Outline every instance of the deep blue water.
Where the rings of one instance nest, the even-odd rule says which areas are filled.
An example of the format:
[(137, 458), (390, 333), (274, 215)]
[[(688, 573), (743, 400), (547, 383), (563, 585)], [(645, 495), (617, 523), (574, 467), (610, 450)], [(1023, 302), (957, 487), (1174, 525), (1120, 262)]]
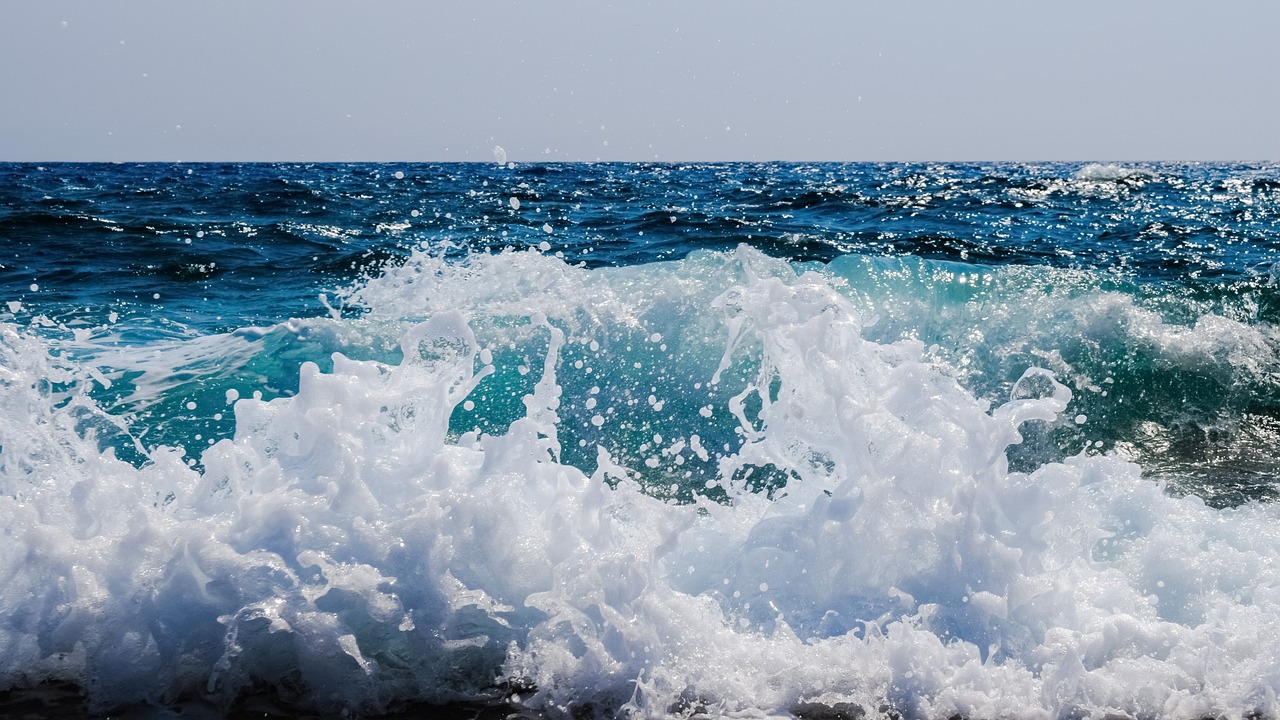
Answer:
[[(1278, 247), (1274, 228), (1280, 195), (1280, 170), (1270, 165), (892, 164), (543, 164), (506, 167), (478, 164), (1, 165), (0, 170), (0, 236), (5, 242), (2, 292), (53, 312), (74, 306), (134, 308), (153, 316), (158, 292), (166, 316), (203, 332), (315, 312), (316, 289), (341, 284), (421, 243), (467, 252), (533, 247), (546, 240), (571, 263), (630, 265), (680, 258), (696, 250), (725, 250), (745, 243), (792, 261), (828, 261), (844, 255), (909, 256), (989, 267), (1009, 264), (1082, 269), (1145, 286), (1168, 283), (1169, 292), (1214, 296), (1269, 275)], [(42, 283), (42, 295), (28, 293), (30, 282)]]
[(0, 164), (0, 618), (0, 692), (62, 680), (84, 690), (92, 709), (195, 702), (221, 713), (263, 695), (294, 711), (382, 713), (413, 703), (509, 703), (555, 716), (784, 713), (843, 702), (909, 717), (1275, 716), (1280, 559), (1280, 166), (1232, 164), (763, 164)]

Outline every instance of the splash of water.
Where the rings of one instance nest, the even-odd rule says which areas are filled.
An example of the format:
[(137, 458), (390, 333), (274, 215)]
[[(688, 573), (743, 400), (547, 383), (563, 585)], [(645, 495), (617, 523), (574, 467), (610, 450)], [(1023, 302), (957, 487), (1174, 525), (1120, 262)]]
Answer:
[[(368, 283), (349, 298), (370, 310), (358, 323), (363, 334), (397, 333), (395, 357), (303, 362), (295, 394), (235, 402), (235, 435), (207, 447), (194, 471), (177, 448), (150, 449), (141, 468), (118, 459), (102, 434), (131, 432), (78, 388), (87, 371), (10, 326), (4, 329), (0, 577), (0, 685), (13, 688), (53, 678), (79, 682), (97, 708), (201, 695), (226, 704), (263, 683), (307, 708), (379, 712), (406, 700), (497, 699), (512, 683), (525, 688), (519, 702), (547, 711), (783, 713), (810, 703), (888, 707), (910, 716), (1041, 717), (1113, 712), (1178, 717), (1275, 713), (1280, 633), (1277, 510), (1257, 503), (1226, 511), (1167, 495), (1135, 465), (1109, 455), (1079, 455), (1026, 472), (1010, 472), (1005, 450), (1029, 427), (1069, 411), (1072, 393), (1046, 370), (1028, 369), (1007, 401), (993, 408), (960, 385), (957, 371), (916, 340), (869, 341), (856, 306), (824, 273), (802, 271), (744, 248), (731, 255), (692, 258), (662, 280), (694, 298), (682, 305), (626, 270), (592, 271), (535, 254), (509, 253), (451, 267), (422, 255)], [(468, 429), (463, 412), (497, 382), (496, 395), (521, 388), (510, 422)], [(656, 365), (665, 401), (685, 408), (675, 421), (637, 395)]]

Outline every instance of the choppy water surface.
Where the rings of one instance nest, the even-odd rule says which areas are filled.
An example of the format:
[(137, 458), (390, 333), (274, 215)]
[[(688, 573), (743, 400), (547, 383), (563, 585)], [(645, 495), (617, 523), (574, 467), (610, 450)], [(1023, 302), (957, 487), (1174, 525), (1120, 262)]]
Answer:
[(1276, 505), (1280, 406), (1275, 273), (1280, 167), (1231, 165), (11, 165), (0, 165), (0, 577), (0, 688), (67, 680), (85, 689), (92, 707), (196, 701), (223, 708), (263, 691), (298, 709), (381, 713), (414, 702), (510, 701), (542, 712), (783, 714), (842, 703), (919, 717), (1277, 715), (1280, 566)]

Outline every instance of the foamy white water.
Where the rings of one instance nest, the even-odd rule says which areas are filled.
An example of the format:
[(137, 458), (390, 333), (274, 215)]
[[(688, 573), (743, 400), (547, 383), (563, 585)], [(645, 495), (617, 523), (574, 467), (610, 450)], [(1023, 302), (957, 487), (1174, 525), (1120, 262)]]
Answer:
[[(423, 254), (352, 291), (345, 300), (369, 309), (363, 319), (307, 321), (353, 346), (397, 336), (401, 360), (333, 358), (331, 372), (304, 362), (296, 395), (261, 402), (244, 390), (234, 405), (235, 435), (200, 452), (200, 472), (187, 466), (193, 448), (152, 450), (141, 469), (100, 449), (100, 437), (132, 429), (84, 394), (89, 371), (12, 326), (3, 328), (0, 431), (0, 688), (64, 678), (84, 685), (96, 707), (203, 695), (226, 704), (259, 682), (316, 709), (377, 712), (404, 700), (492, 699), (512, 682), (523, 704), (560, 715), (582, 706), (655, 718), (681, 708), (735, 716), (784, 715), (803, 703), (849, 703), (921, 717), (1243, 716), (1280, 714), (1280, 514), (1272, 504), (1213, 510), (1194, 497), (1172, 498), (1138, 466), (1107, 454), (1084, 454), (1025, 473), (1009, 472), (1006, 450), (1029, 424), (1077, 414), (1071, 393), (1046, 370), (1028, 368), (1007, 402), (993, 406), (961, 385), (964, 372), (917, 341), (864, 338), (863, 314), (829, 273), (803, 272), (746, 248), (635, 268), (586, 270), (537, 253), (504, 253), (453, 266)], [(468, 403), (492, 403), (513, 387), (524, 398), (509, 422), (469, 432)], [(1216, 330), (1171, 339), (1189, 348)]]

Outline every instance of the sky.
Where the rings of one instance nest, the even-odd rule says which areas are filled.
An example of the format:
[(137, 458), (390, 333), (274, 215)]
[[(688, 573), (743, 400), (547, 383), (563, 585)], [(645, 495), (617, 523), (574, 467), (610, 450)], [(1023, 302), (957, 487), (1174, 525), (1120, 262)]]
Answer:
[(11, 1), (0, 4), (0, 161), (492, 161), (499, 145), (510, 161), (764, 161), (1171, 160), (1276, 161), (1280, 154), (1280, 3), (1130, 0), (915, 2), (580, 2), (272, 1), (176, 2), (171, 0)]

